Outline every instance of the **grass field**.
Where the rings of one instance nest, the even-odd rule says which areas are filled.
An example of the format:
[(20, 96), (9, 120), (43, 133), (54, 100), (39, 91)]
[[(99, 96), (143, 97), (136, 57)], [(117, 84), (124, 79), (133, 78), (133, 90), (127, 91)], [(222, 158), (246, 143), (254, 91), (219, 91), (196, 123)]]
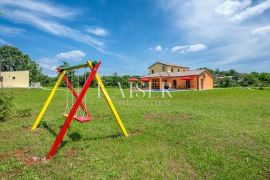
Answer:
[(129, 139), (121, 136), (118, 127), (103, 98), (97, 98), (97, 89), (92, 89), (87, 93), (87, 104), (94, 119), (90, 123), (82, 124), (74, 121), (70, 127), (62, 145), (53, 160), (44, 163), (38, 159), (46, 156), (64, 119), (62, 115), (64, 111), (66, 102), (64, 89), (58, 91), (41, 124), (35, 133), (31, 132), (30, 128), (50, 91), (35, 89), (12, 89), (4, 92), (14, 94), (16, 109), (32, 108), (32, 117), (16, 118), (0, 123), (0, 178), (45, 179), (135, 179), (205, 179), (270, 179), (270, 90), (256, 90), (222, 89), (207, 91), (176, 92), (172, 93), (172, 98), (158, 98), (162, 93), (152, 93), (156, 98), (139, 97), (129, 98), (122, 98), (119, 89), (108, 89), (111, 95), (126, 127), (130, 135)]

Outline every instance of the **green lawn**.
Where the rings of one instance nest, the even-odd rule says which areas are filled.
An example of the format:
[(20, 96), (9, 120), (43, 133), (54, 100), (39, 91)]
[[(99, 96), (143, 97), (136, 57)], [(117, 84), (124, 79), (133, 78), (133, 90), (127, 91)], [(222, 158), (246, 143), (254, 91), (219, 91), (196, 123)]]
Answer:
[[(31, 132), (30, 128), (50, 91), (35, 89), (12, 89), (4, 92), (14, 94), (16, 109), (32, 108), (32, 117), (16, 118), (0, 123), (0, 178), (43, 179), (94, 179), (148, 179), (152, 178), (159, 179), (214, 179), (270, 179), (270, 90), (219, 89), (209, 91), (173, 92), (171, 98), (158, 98), (162, 93), (152, 93), (156, 98), (139, 97), (129, 98), (122, 98), (119, 89), (109, 89), (110, 94), (131, 137), (126, 138), (119, 135), (120, 131), (106, 103), (103, 98), (97, 98), (97, 89), (90, 89), (87, 95), (87, 105), (94, 119), (85, 125), (74, 121), (70, 127), (64, 140), (54, 159), (47, 162), (38, 159), (46, 156), (64, 119), (62, 115), (64, 111), (66, 102), (66, 90), (59, 90), (36, 132)], [(128, 90), (124, 92), (128, 95)]]

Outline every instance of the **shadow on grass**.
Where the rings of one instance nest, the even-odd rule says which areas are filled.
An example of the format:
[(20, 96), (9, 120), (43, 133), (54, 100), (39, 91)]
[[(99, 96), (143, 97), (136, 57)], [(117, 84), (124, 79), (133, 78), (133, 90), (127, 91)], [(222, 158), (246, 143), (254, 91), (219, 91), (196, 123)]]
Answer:
[[(121, 133), (118, 133), (110, 135), (97, 137), (82, 138), (81, 134), (77, 132), (73, 132), (73, 133), (66, 135), (73, 141), (82, 141), (80, 140), (87, 141), (99, 140), (110, 139), (115, 139), (123, 137)], [(56, 131), (52, 128), (45, 122), (41, 122), (41, 126), (40, 127), (44, 128), (49, 131), (49, 133), (53, 135), (54, 137), (58, 137), (56, 136), (58, 135)], [(62, 141), (59, 148), (58, 147), (58, 151), (64, 147), (67, 143), (70, 143), (67, 141)]]
[(89, 141), (96, 140), (111, 139), (115, 139), (123, 137), (121, 133), (117, 133), (117, 134), (110, 135), (97, 137), (83, 138), (84, 141), (88, 141), (89, 139)]
[(79, 133), (75, 132), (72, 133), (67, 136), (69, 137), (73, 140), (71, 141), (80, 141), (82, 137)]
[[(58, 134), (57, 133), (56, 131), (47, 124), (47, 122), (41, 122), (41, 126), (40, 127), (44, 128), (51, 134), (56, 138)], [(65, 146), (68, 142), (66, 141), (62, 141), (58, 150), (59, 150)]]
[(57, 136), (57, 132), (56, 134), (55, 130), (52, 129), (47, 123), (48, 122), (41, 122), (41, 126), (40, 127), (44, 128), (49, 131), (49, 133), (56, 137)]

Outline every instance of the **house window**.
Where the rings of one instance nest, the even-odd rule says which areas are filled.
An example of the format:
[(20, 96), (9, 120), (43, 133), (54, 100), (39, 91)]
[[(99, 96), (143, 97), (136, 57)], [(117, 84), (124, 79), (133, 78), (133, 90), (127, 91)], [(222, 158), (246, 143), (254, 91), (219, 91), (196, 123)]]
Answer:
[(154, 70), (152, 70), (152, 74), (154, 74)]
[(173, 68), (171, 68), (171, 72), (173, 72)]
[(165, 72), (166, 71), (166, 67), (164, 66), (162, 66), (162, 71)]
[(14, 75), (12, 78), (14, 81), (16, 79)]
[(178, 72), (180, 72), (180, 69), (178, 69)]

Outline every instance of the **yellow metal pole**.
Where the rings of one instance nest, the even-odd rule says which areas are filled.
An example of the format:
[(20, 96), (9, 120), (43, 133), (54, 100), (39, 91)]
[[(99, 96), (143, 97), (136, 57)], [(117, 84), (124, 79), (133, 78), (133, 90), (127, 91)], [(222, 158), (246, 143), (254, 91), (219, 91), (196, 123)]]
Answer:
[(33, 125), (31, 129), (33, 131), (35, 130), (40, 122), (40, 121), (47, 109), (52, 99), (55, 94), (55, 93), (63, 78), (66, 72), (67, 71), (62, 71), (62, 72), (59, 77), (52, 90), (44, 105)]
[[(118, 113), (108, 93), (98, 73), (96, 73), (95, 78), (97, 81), (100, 87), (102, 92), (105, 97), (106, 101), (110, 108), (115, 118), (117, 123), (123, 134), (127, 137), (128, 137), (128, 135), (127, 131), (124, 126)], [(92, 70), (93, 66), (93, 63), (90, 61), (88, 61), (89, 66)]]

